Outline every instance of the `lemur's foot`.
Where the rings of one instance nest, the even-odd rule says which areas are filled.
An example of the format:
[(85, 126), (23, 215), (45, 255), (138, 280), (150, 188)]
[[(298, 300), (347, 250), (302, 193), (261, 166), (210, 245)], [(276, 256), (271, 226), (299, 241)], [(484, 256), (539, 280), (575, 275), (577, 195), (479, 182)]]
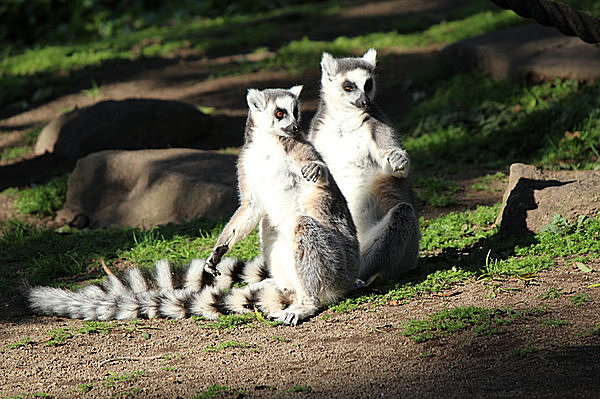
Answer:
[(326, 166), (322, 162), (314, 161), (310, 161), (301, 168), (301, 172), (303, 177), (308, 181), (316, 182), (320, 180), (323, 182), (327, 182), (327, 173)]
[(217, 266), (220, 262), (223, 256), (229, 249), (227, 245), (220, 245), (222, 246), (215, 247), (212, 252), (210, 256), (205, 263), (204, 267), (204, 271), (205, 271), (215, 277), (220, 275), (221, 273), (218, 271)]
[(410, 165), (410, 161), (408, 155), (405, 150), (399, 149), (392, 149), (387, 151), (386, 156), (388, 162), (391, 168), (394, 175), (398, 177), (404, 177), (408, 175)]
[(300, 322), (315, 314), (317, 310), (317, 306), (301, 305), (292, 305), (287, 308), (276, 312), (269, 313), (268, 318), (274, 321), (281, 322), (286, 325), (292, 326), (296, 326)]

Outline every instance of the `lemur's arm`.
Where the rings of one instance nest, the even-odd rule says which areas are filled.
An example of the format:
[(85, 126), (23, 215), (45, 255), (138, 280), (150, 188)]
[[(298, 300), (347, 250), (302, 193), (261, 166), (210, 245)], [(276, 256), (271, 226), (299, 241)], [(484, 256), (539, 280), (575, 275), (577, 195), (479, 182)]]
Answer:
[(401, 145), (396, 130), (390, 124), (377, 120), (374, 124), (372, 131), (372, 135), (377, 152), (381, 156), (382, 166), (385, 171), (397, 177), (407, 177), (410, 167), (410, 160), (408, 154)]
[(293, 146), (291, 146), (291, 151), (287, 154), (294, 159), (301, 172), (302, 176), (308, 181), (321, 186), (326, 186), (329, 182), (329, 172), (327, 167), (321, 157), (312, 145), (307, 142), (299, 141)]
[(205, 271), (215, 276), (220, 274), (216, 267), (220, 262), (225, 253), (238, 242), (245, 237), (256, 227), (262, 216), (262, 213), (252, 201), (245, 199), (241, 204), (224, 228), (218, 238), (211, 254), (207, 260), (204, 267)]

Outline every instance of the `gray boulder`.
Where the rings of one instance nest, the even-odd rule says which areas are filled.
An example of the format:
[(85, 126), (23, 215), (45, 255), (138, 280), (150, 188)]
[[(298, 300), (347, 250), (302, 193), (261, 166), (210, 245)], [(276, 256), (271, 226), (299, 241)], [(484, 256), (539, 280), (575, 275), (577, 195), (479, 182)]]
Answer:
[(531, 233), (537, 233), (545, 226), (552, 222), (554, 215), (559, 214), (571, 222), (575, 221), (579, 215), (596, 216), (600, 210), (600, 171), (550, 171), (542, 170), (530, 165), (517, 163), (511, 165), (510, 170), (509, 183), (503, 198), (503, 207), (497, 221), (500, 225), (501, 234), (516, 236), (521, 236)]
[(557, 78), (566, 79), (572, 79), (590, 82), (600, 78), (600, 52), (597, 47), (583, 42), (577, 38), (564, 35), (555, 29), (536, 25), (525, 25), (485, 34), (449, 45), (441, 53), (442, 61), (456, 72), (466, 72), (477, 69), (492, 77), (531, 81), (536, 82), (553, 80)]
[(135, 226), (146, 227), (170, 223), (179, 223), (198, 217), (215, 219), (229, 216), (237, 208), (236, 156), (192, 149), (163, 149), (159, 150), (119, 151), (103, 151), (89, 155), (79, 160), (69, 179), (67, 197), (63, 209), (58, 212), (57, 219), (80, 228), (85, 227), (97, 228), (113, 226)]
[(52, 153), (73, 162), (89, 153), (110, 149), (125, 149), (129, 150), (176, 147), (189, 147), (207, 149), (216, 149), (233, 145), (238, 142), (242, 136), (241, 129), (233, 138), (223, 134), (223, 129), (216, 127), (214, 118), (201, 112), (194, 106), (183, 102), (151, 99), (129, 99), (120, 101), (103, 101), (91, 106), (69, 112), (60, 116), (45, 127), (38, 138), (35, 147), (35, 154)]

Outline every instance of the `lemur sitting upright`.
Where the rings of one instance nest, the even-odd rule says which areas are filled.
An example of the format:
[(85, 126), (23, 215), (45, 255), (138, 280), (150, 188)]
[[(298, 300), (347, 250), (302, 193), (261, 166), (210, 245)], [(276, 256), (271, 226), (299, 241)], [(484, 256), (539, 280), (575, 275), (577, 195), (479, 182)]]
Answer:
[(246, 142), (240, 153), (238, 167), (240, 206), (224, 228), (206, 265), (206, 271), (214, 272), (224, 252), (253, 230), (259, 222), (263, 257), (272, 277), (256, 284), (261, 287), (271, 285), (282, 291), (293, 291), (293, 303), (287, 308), (271, 313), (269, 317), (292, 325), (314, 314), (319, 306), (339, 299), (355, 282), (358, 272), (359, 253), (355, 227), (345, 199), (320, 156), (300, 130), (297, 97), (302, 89), (300, 85), (287, 90), (249, 90), (247, 98), (249, 110), (246, 132)]
[[(176, 286), (167, 261), (158, 262), (154, 279), (146, 281), (138, 268), (130, 269), (122, 280), (111, 274), (103, 287), (90, 286), (76, 292), (49, 287), (35, 287), (29, 291), (31, 308), (38, 313), (99, 320), (156, 317), (182, 318), (191, 314), (213, 319), (224, 313), (249, 311), (255, 304), (271, 318), (292, 326), (313, 315), (320, 306), (337, 300), (353, 287), (358, 275), (359, 263), (359, 249), (355, 227), (345, 199), (316, 150), (305, 138), (299, 127), (298, 97), (302, 87), (296, 86), (289, 89), (249, 90), (247, 96), (249, 108), (245, 136), (246, 141), (240, 153), (238, 164), (240, 206), (222, 231), (211, 255), (205, 263), (195, 259), (187, 270), (181, 286)], [(207, 272), (218, 276), (220, 270), (226, 273), (245, 265), (230, 258), (220, 259), (232, 246), (251, 232), (260, 223), (262, 254), (255, 263), (257, 270), (266, 265), (269, 278), (240, 287), (230, 288), (230, 280), (211, 279)]]
[(400, 145), (397, 133), (389, 120), (373, 101), (375, 90), (374, 72), (376, 64), (376, 50), (370, 49), (362, 57), (336, 59), (327, 53), (323, 53), (321, 63), (322, 74), (321, 81), (320, 103), (316, 114), (312, 121), (308, 138), (322, 156), (348, 202), (349, 207), (357, 229), (361, 255), (359, 279), (368, 284), (379, 275), (394, 279), (416, 267), (420, 238), (418, 222), (414, 207), (414, 197), (410, 176), (410, 165), (407, 153)]

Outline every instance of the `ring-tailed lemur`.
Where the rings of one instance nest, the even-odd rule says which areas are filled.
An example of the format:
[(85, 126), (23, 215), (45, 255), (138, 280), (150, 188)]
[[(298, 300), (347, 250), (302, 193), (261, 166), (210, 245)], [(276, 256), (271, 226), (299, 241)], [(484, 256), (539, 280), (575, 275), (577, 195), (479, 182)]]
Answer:
[(414, 207), (414, 198), (410, 176), (410, 163), (407, 153), (400, 145), (397, 133), (388, 119), (373, 101), (375, 90), (374, 72), (376, 63), (376, 50), (370, 49), (362, 57), (336, 59), (326, 52), (322, 54), (321, 100), (316, 114), (311, 123), (309, 139), (322, 156), (346, 198), (357, 229), (361, 255), (360, 280), (368, 284), (379, 275), (395, 278), (415, 268), (418, 255), (420, 233)]
[[(249, 311), (249, 307), (255, 305), (275, 319), (291, 326), (313, 315), (320, 305), (337, 300), (352, 287), (358, 275), (359, 251), (355, 226), (344, 198), (317, 151), (305, 138), (299, 127), (298, 96), (302, 87), (296, 86), (289, 89), (248, 90), (249, 112), (246, 127), (246, 141), (240, 153), (238, 167), (240, 206), (222, 231), (211, 255), (205, 263), (196, 260), (191, 263), (182, 284), (175, 286), (167, 261), (157, 262), (155, 281), (147, 281), (137, 269), (128, 270), (123, 281), (110, 274), (104, 288), (90, 286), (76, 293), (49, 287), (32, 288), (29, 295), (32, 310), (44, 314), (103, 320), (161, 316), (179, 319), (191, 314), (213, 319), (224, 313)], [(257, 260), (246, 265), (231, 258), (221, 259), (228, 249), (252, 231), (259, 222), (263, 254)], [(247, 280), (257, 280), (244, 287), (230, 289), (230, 280), (217, 278), (213, 281), (209, 274), (218, 275), (217, 267), (225, 275), (238, 274), (242, 268)], [(251, 274), (263, 266), (263, 259), (270, 277), (264, 279)]]

